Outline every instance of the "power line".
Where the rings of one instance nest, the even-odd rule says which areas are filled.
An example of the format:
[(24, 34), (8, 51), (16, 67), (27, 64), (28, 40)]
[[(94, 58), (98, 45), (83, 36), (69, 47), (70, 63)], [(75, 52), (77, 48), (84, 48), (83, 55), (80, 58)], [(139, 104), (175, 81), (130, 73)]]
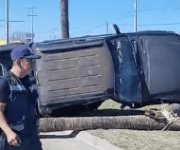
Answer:
[(164, 12), (168, 12), (167, 11), (173, 12), (180, 11), (180, 8), (175, 8), (163, 7), (165, 8), (160, 7), (162, 8), (148, 8), (144, 9), (140, 9), (137, 11), (141, 13), (144, 12), (142, 13), (147, 12), (156, 12), (154, 11), (158, 12), (162, 12), (160, 11)]
[[(16, 21), (11, 20), (11, 21), (8, 22), (25, 22), (23, 21)], [(5, 22), (5, 20), (0, 20), (1, 22)]]
[(9, 23), (12, 22), (25, 22), (23, 21), (10, 21), (9, 18), (9, 0), (5, 0), (5, 20), (0, 20), (1, 22), (5, 22), (5, 26), (6, 38), (6, 43), (9, 44)]
[(166, 26), (175, 25), (179, 25), (180, 23), (180, 22), (175, 22), (173, 23), (161, 23), (157, 24), (159, 23), (155, 24), (142, 24), (138, 26)]

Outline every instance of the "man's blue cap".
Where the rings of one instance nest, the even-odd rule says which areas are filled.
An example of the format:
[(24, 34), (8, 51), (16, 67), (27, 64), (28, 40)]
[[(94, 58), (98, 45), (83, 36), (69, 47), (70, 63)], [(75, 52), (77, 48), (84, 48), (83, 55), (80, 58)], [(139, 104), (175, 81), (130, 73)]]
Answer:
[(28, 59), (39, 59), (40, 57), (40, 56), (33, 53), (31, 51), (29, 46), (24, 44), (25, 45), (19, 45), (14, 48), (11, 53), (11, 58), (13, 61), (25, 58)]

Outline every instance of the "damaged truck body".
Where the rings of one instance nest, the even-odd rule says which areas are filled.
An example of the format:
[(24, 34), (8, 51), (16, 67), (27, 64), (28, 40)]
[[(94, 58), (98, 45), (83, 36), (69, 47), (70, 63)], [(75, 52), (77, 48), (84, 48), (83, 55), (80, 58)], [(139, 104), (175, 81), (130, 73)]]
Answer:
[[(159, 102), (180, 103), (180, 35), (174, 32), (162, 31), (141, 31), (143, 32), (126, 33), (91, 36), (87, 36), (75, 38), (48, 41), (33, 43), (31, 46), (31, 50), (36, 54), (41, 55), (41, 59), (36, 60), (35, 67), (30, 78), (37, 81), (36, 86), (36, 90), (39, 96), (38, 99), (38, 107), (39, 111), (42, 116), (50, 115), (55, 111), (72, 107), (76, 108), (93, 109), (97, 108), (105, 99), (112, 99), (126, 105), (134, 107), (139, 107), (150, 104)], [(10, 57), (10, 51), (18, 44), (11, 44), (0, 47), (0, 76), (4, 75), (10, 68), (12, 64)]]

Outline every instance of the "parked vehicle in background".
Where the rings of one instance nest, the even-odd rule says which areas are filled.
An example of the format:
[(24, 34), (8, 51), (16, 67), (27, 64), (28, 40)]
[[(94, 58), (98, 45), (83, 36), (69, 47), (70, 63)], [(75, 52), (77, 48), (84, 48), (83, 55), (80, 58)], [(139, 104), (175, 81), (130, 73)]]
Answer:
[[(33, 43), (30, 48), (37, 54), (42, 56), (42, 59), (36, 61), (36, 66), (32, 74), (31, 79), (37, 79), (37, 91), (39, 95), (39, 111), (42, 116), (51, 116), (54, 112), (57, 113), (67, 107), (67, 110), (76, 111), (92, 109), (96, 108), (105, 100), (110, 98), (123, 104), (133, 107), (140, 107), (144, 105), (160, 102), (174, 103), (175, 102), (180, 103), (180, 49), (180, 35), (174, 32), (162, 31), (144, 31), (142, 32), (113, 34), (92, 36), (86, 36), (82, 37)], [(0, 49), (0, 75), (5, 74), (12, 64), (9, 54), (12, 49), (16, 44), (1, 46)]]

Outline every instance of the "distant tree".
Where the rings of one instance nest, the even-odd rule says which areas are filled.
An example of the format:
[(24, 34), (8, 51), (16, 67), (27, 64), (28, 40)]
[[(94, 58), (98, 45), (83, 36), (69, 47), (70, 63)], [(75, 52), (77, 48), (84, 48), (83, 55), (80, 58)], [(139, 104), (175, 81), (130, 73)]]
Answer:
[(62, 30), (61, 34), (62, 32), (62, 38), (69, 38), (69, 26), (68, 11), (68, 0), (60, 0), (60, 6), (61, 10), (60, 8), (61, 14), (61, 32)]
[(13, 33), (12, 34), (10, 37), (10, 43), (13, 42), (23, 42), (23, 44), (26, 40), (26, 34), (27, 33), (18, 31)]
[(23, 43), (28, 43), (32, 41), (31, 37), (32, 37), (31, 33), (18, 31), (13, 33), (12, 34), (10, 37), (10, 43), (14, 43), (18, 42)]

